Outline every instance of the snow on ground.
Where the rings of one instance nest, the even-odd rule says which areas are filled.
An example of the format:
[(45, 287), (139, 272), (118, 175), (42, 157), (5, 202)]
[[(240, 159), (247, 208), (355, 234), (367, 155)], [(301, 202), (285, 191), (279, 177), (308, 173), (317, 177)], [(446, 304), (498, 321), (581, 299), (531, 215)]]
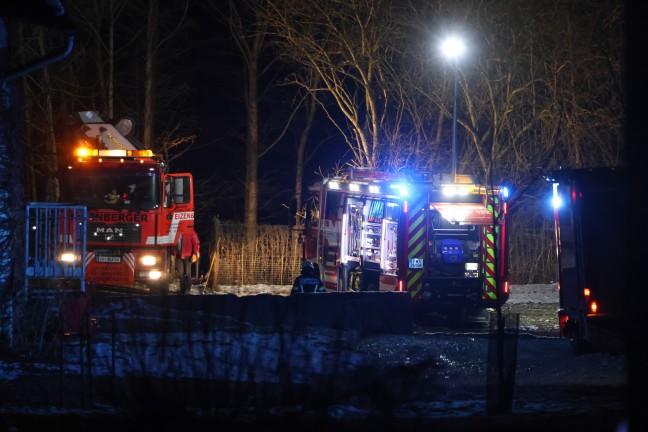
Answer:
[(515, 304), (524, 303), (559, 303), (558, 283), (553, 283), (551, 284), (539, 284), (517, 285), (512, 285), (510, 291), (510, 296), (507, 303)]
[[(550, 284), (538, 284), (512, 285), (510, 297), (507, 303), (558, 303), (558, 283), (552, 283)], [(263, 294), (289, 295), (291, 286), (273, 285), (268, 285), (261, 284), (257, 285), (237, 286), (219, 286), (214, 289), (214, 293), (226, 293), (241, 296)], [(200, 287), (194, 286), (191, 292), (192, 295), (200, 294), (204, 291)]]
[[(141, 299), (136, 301), (108, 303), (95, 316), (103, 329), (110, 328), (113, 319), (124, 320), (130, 317), (138, 317), (139, 331), (119, 332), (114, 339), (110, 333), (100, 333), (93, 342), (93, 374), (98, 375), (136, 375), (142, 373), (155, 376), (172, 376), (189, 378), (253, 380), (263, 382), (271, 382), (276, 379), (275, 371), (280, 366), (295, 372), (290, 380), (308, 383), (308, 377), (327, 375), (342, 362), (353, 367), (361, 367), (371, 360), (364, 354), (354, 352), (350, 347), (341, 352), (336, 352), (337, 359), (328, 358), (327, 347), (330, 343), (330, 336), (325, 330), (301, 334), (285, 333), (271, 333), (251, 327), (246, 330), (244, 338), (240, 330), (244, 324), (227, 317), (206, 317), (199, 314), (193, 317), (196, 322), (202, 321), (202, 332), (172, 331), (161, 332), (147, 330), (155, 327), (165, 312)], [(556, 284), (548, 285), (512, 285), (509, 304), (558, 303)], [(241, 296), (263, 294), (289, 295), (290, 286), (261, 285), (245, 286), (222, 286), (213, 291)], [(21, 376), (19, 364), (10, 362), (0, 362), (0, 380), (13, 380)], [(65, 367), (72, 373), (79, 365), (79, 350), (71, 349), (68, 354), (68, 360)], [(308, 369), (295, 368), (293, 363), (306, 363), (310, 365)], [(389, 357), (389, 352), (371, 353), (384, 359)], [(193, 287), (191, 295), (200, 295), (202, 291), (200, 287)], [(210, 359), (209, 362), (194, 361), (193, 359)], [(384, 345), (377, 344), (377, 350), (383, 349)], [(391, 336), (392, 340), (397, 340), (399, 336)], [(288, 356), (282, 357), (284, 352), (290, 352)], [(52, 365), (36, 365), (46, 368)], [(273, 347), (282, 347), (280, 352)]]
[[(219, 286), (214, 289), (214, 293), (221, 294), (234, 294), (240, 296), (263, 294), (267, 294), (282, 295), (286, 296), (290, 294), (291, 286), (289, 285), (281, 286), (283, 285), (271, 285), (260, 284), (256, 285), (236, 286), (227, 286), (225, 285)], [(194, 294), (201, 293), (200, 288), (193, 287), (191, 293)]]
[[(209, 320), (209, 327), (221, 330), (217, 332), (206, 332), (193, 333), (168, 331), (164, 333), (130, 333), (118, 334), (116, 341), (106, 338), (97, 337), (93, 344), (94, 355), (93, 366), (95, 375), (107, 375), (113, 373), (120, 375), (137, 373), (138, 368), (144, 369), (146, 373), (161, 376), (170, 375), (193, 378), (222, 379), (235, 377), (240, 380), (256, 379), (262, 381), (272, 381), (275, 369), (281, 361), (293, 371), (292, 363), (310, 359), (312, 367), (295, 374), (293, 380), (308, 381), (308, 376), (327, 374), (326, 367), (340, 367), (326, 363), (326, 340), (329, 336), (323, 330), (303, 335), (267, 333), (250, 327), (242, 339), (240, 331), (242, 324), (228, 317), (207, 317), (195, 316), (196, 320)], [(124, 320), (130, 317), (138, 317), (140, 324), (148, 322), (147, 328), (155, 327), (162, 312), (143, 300), (112, 303), (103, 308), (97, 318), (106, 329), (112, 319)], [(558, 303), (557, 284), (538, 285), (512, 285), (508, 304)], [(249, 286), (220, 286), (214, 292), (233, 294), (240, 296), (263, 294), (289, 295), (290, 286), (253, 285)], [(0, 380), (13, 380), (21, 376), (19, 364), (0, 361)], [(339, 360), (358, 366), (370, 361), (364, 356), (350, 350), (342, 354), (336, 353)], [(229, 367), (213, 367), (203, 362), (188, 362), (179, 360), (186, 356), (196, 359), (211, 358), (216, 363), (226, 363)], [(77, 351), (71, 350), (67, 367), (72, 371), (78, 366)], [(128, 347), (134, 345), (134, 338), (139, 338), (142, 342), (138, 344), (142, 351), (136, 355)], [(277, 346), (292, 353), (285, 359), (277, 358)], [(193, 287), (191, 295), (200, 295), (203, 290), (199, 287)], [(261, 359), (268, 368), (257, 368), (256, 364)], [(190, 353), (182, 354), (179, 349), (191, 349)], [(384, 358), (390, 355), (384, 352), (375, 354)], [(250, 352), (260, 353), (261, 357), (250, 356)], [(223, 331), (229, 329), (237, 329), (235, 333)], [(117, 353), (112, 352), (116, 343)], [(400, 336), (389, 336), (395, 340)]]
[[(320, 359), (327, 354), (320, 350), (325, 344), (316, 340), (328, 337), (321, 332), (303, 336), (290, 335), (288, 340), (285, 335), (260, 333), (251, 328), (243, 342), (239, 335), (226, 332), (210, 333), (206, 335), (192, 336), (191, 350), (200, 350), (189, 355), (194, 358), (203, 358), (207, 356), (217, 359), (227, 357), (227, 363), (232, 366), (226, 371), (207, 367), (203, 364), (198, 364), (189, 368), (182, 368), (178, 361), (178, 352), (173, 350), (157, 351), (155, 347), (161, 345), (160, 341), (151, 341), (151, 347), (143, 353), (145, 361), (125, 351), (118, 353), (114, 366), (117, 374), (132, 373), (136, 368), (145, 366), (147, 372), (162, 376), (172, 373), (180, 376), (215, 379), (227, 377), (219, 374), (235, 375), (240, 379), (245, 379), (257, 358), (251, 359), (251, 365), (246, 359), (246, 346), (253, 345), (260, 351), (271, 351), (272, 346), (292, 347), (292, 355), (289, 361), (299, 361), (304, 358)], [(141, 300), (136, 302), (128, 301), (114, 303), (103, 309), (97, 318), (107, 323), (111, 318), (122, 319), (137, 316), (144, 322), (148, 318), (154, 326), (161, 313), (154, 307)], [(558, 303), (557, 284), (536, 284), (534, 285), (512, 285), (508, 304), (549, 304)], [(242, 296), (264, 294), (289, 295), (290, 286), (265, 285), (261, 284), (246, 286), (220, 286), (214, 292)], [(112, 341), (98, 339), (93, 345), (96, 355), (94, 361), (95, 374), (102, 375), (112, 373)], [(18, 363), (0, 362), (0, 380), (13, 380), (21, 375)], [(165, 344), (169, 346), (180, 346), (187, 341), (187, 333), (168, 332), (163, 334)], [(134, 335), (130, 334), (120, 335), (117, 342), (126, 346), (133, 343), (132, 337), (157, 339), (162, 337), (156, 333)], [(218, 328), (236, 327), (240, 329), (241, 324), (226, 317), (219, 317)], [(345, 355), (346, 360), (352, 363), (362, 364), (366, 359), (354, 353), (350, 352)], [(272, 380), (272, 366), (267, 374), (256, 370), (255, 380)], [(191, 295), (199, 295), (204, 291), (199, 287), (193, 287)], [(71, 369), (77, 368), (77, 359), (72, 359), (68, 364)], [(326, 366), (316, 365), (308, 373), (320, 373), (317, 368)], [(277, 359), (266, 361), (270, 365), (277, 365)], [(205, 350), (211, 350), (208, 354)]]
[[(319, 359), (325, 358), (326, 334), (322, 332), (302, 335), (268, 334), (250, 329), (243, 342), (240, 333), (222, 332), (193, 332), (189, 338), (186, 332), (144, 333), (127, 333), (118, 335), (116, 342), (106, 338), (98, 338), (94, 342), (93, 372), (98, 375), (106, 375), (113, 372), (120, 375), (137, 373), (137, 369), (142, 368), (149, 374), (163, 376), (172, 373), (178, 376), (197, 378), (218, 379), (234, 376), (245, 381), (251, 373), (259, 381), (272, 381), (273, 367), (277, 366), (279, 359), (263, 357), (245, 358), (250, 345), (257, 346), (254, 350), (267, 356), (273, 346), (291, 347), (291, 356), (284, 360), (290, 368), (292, 362), (299, 362), (306, 358)], [(105, 306), (96, 317), (108, 327), (109, 320), (138, 316), (142, 322), (151, 321), (153, 326), (163, 313), (154, 306), (141, 300), (134, 302), (116, 302)], [(512, 285), (508, 304), (558, 303), (557, 284), (543, 285)], [(233, 294), (240, 296), (264, 294), (289, 295), (290, 286), (260, 284), (245, 286), (220, 286), (213, 292)], [(182, 347), (185, 343), (192, 352), (183, 355), (176, 350), (157, 351), (147, 347), (138, 357), (126, 348), (134, 344), (133, 338), (147, 338), (150, 346)], [(0, 361), (0, 380), (12, 380), (22, 376), (18, 363)], [(218, 329), (240, 327), (241, 323), (232, 322), (228, 317), (211, 317), (208, 326)], [(212, 358), (215, 363), (229, 367), (211, 367), (205, 364), (179, 361), (184, 356), (195, 358)], [(352, 352), (343, 353), (345, 363), (361, 365), (367, 361), (365, 357)], [(67, 367), (73, 371), (78, 365), (78, 351), (72, 351)], [(317, 368), (327, 368), (317, 360), (305, 375), (327, 373)], [(270, 366), (264, 371), (255, 367), (255, 362), (261, 360)], [(199, 295), (203, 292), (200, 287), (193, 287), (191, 295)], [(117, 357), (113, 358), (112, 344), (117, 344)], [(183, 369), (183, 364), (192, 366)], [(43, 363), (41, 367), (51, 367)]]

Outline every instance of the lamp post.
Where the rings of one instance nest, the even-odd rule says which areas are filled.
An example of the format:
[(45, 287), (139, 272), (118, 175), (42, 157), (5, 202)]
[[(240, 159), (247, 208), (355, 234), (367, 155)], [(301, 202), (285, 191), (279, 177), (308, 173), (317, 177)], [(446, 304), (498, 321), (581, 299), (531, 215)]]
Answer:
[(444, 55), (453, 61), (454, 73), (454, 90), (453, 113), (452, 153), (452, 182), (456, 183), (457, 168), (456, 167), (457, 162), (456, 149), (456, 138), (457, 116), (457, 92), (458, 70), (458, 59), (463, 53), (465, 49), (463, 41), (455, 37), (450, 37), (442, 43), (441, 48)]

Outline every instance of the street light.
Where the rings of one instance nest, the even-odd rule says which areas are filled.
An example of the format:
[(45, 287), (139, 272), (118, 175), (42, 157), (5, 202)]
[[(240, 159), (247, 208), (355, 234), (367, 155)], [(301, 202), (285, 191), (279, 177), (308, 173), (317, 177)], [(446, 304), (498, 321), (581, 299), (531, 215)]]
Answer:
[(465, 46), (462, 40), (455, 37), (450, 37), (442, 43), (441, 48), (444, 55), (452, 60), (453, 60), (454, 72), (454, 92), (453, 115), (452, 155), (452, 182), (456, 184), (456, 158), (456, 135), (457, 113), (457, 99), (458, 63), (458, 58), (462, 55), (465, 50)]

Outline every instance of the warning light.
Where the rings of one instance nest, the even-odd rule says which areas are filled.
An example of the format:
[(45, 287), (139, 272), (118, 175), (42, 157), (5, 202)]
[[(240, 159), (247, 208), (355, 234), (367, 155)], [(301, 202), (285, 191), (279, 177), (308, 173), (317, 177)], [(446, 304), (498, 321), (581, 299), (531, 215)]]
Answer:
[(75, 155), (79, 157), (85, 157), (89, 155), (90, 155), (91, 149), (85, 148), (79, 148), (75, 150)]
[(390, 184), (389, 187), (397, 192), (400, 197), (406, 197), (410, 194), (406, 185), (398, 184)]
[(596, 301), (592, 301), (590, 304), (590, 309), (591, 313), (596, 314), (598, 311), (598, 305)]
[(559, 209), (562, 205), (562, 200), (558, 191), (558, 189), (559, 183), (554, 183), (553, 186), (553, 193), (552, 204), (554, 209)]
[(114, 149), (95, 149), (83, 147), (79, 147), (74, 150), (74, 155), (80, 158), (88, 157), (92, 156), (99, 157), (146, 157), (153, 157), (153, 152), (150, 150), (136, 150)]

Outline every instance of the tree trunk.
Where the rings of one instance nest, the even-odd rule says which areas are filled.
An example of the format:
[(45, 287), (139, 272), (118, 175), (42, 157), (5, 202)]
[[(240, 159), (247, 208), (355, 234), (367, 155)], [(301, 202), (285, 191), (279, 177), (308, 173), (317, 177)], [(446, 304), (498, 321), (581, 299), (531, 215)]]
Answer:
[(297, 149), (296, 171), (295, 186), (295, 215), (294, 226), (301, 225), (299, 216), (302, 209), (302, 196), (304, 163), (306, 146), (308, 142), (308, 136), (313, 124), (317, 105), (317, 101), (314, 97), (310, 96), (306, 106), (306, 120), (301, 131)]
[[(42, 81), (41, 85), (45, 98), (43, 109), (43, 115), (45, 119), (45, 124), (40, 126), (46, 130), (45, 134), (46, 140), (45, 144), (46, 162), (44, 173), (48, 180), (56, 176), (58, 169), (58, 156), (56, 138), (54, 127), (54, 112), (52, 92), (52, 84), (49, 69), (46, 67), (42, 69)], [(46, 55), (45, 40), (45, 36), (43, 32), (39, 30), (38, 37), (40, 55), (44, 57)], [(46, 195), (49, 193), (47, 186), (42, 193)], [(41, 195), (38, 199), (44, 199)]]
[(245, 219), (247, 233), (247, 243), (251, 244), (256, 236), (257, 217), (258, 205), (258, 156), (259, 140), (258, 125), (258, 107), (257, 72), (258, 51), (251, 51), (257, 55), (248, 57), (247, 69), (248, 91), (246, 95), (247, 129), (246, 190)]
[(156, 57), (155, 45), (157, 33), (158, 9), (158, 4), (157, 0), (149, 0), (146, 39), (144, 81), (144, 92), (143, 135), (143, 146), (148, 149), (152, 148), (154, 135), (154, 102), (155, 96), (154, 92), (155, 84), (155, 55)]
[[(22, 122), (19, 117), (22, 113), (19, 101), (18, 80), (0, 82), (0, 155), (0, 196), (4, 204), (0, 207), (0, 242), (4, 247), (0, 248), (0, 260), (3, 264), (0, 269), (0, 302), (4, 303), (15, 291), (23, 286), (24, 282), (24, 201), (24, 190), (23, 153), (21, 143), (23, 129)], [(0, 18), (0, 76), (11, 69), (11, 65), (9, 55), (10, 51), (4, 19)], [(3, 326), (0, 332), (10, 330), (10, 326)], [(4, 334), (0, 337), (12, 337)]]

